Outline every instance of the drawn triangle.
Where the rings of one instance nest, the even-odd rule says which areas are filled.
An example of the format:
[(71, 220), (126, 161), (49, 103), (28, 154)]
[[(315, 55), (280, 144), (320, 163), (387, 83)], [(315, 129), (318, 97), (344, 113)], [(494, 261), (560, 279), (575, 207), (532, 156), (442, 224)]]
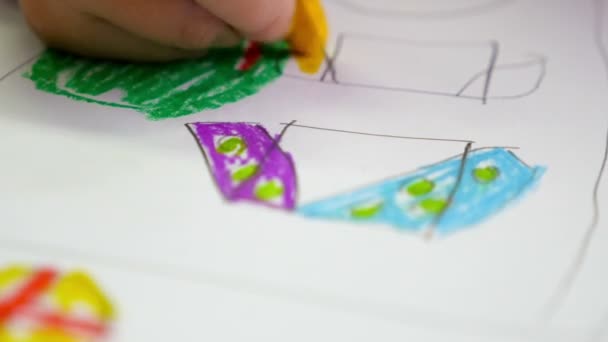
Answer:
[[(446, 233), (477, 224), (495, 214), (522, 195), (535, 184), (545, 170), (537, 167), (529, 167), (508, 150), (501, 148), (475, 150), (470, 153), (465, 161), (462, 179), (458, 182), (462, 156), (454, 157), (423, 168), (414, 172), (301, 206), (297, 209), (301, 215), (311, 218), (348, 221), (358, 223), (375, 223), (391, 225), (404, 230), (420, 231), (431, 226), (439, 233)], [(450, 203), (451, 192), (454, 194)]]

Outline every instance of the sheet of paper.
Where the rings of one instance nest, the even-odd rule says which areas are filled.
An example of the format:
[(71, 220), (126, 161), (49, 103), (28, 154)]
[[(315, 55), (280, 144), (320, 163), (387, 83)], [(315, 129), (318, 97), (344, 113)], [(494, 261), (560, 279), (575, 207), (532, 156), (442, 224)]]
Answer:
[[(175, 336), (231, 341), (253, 336), (270, 340), (345, 340), (510, 341), (606, 341), (608, 321), (608, 218), (608, 180), (604, 174), (608, 145), (608, 4), (603, 0), (517, 0), (399, 1), (325, 0), (331, 32), (327, 61), (315, 76), (301, 73), (293, 59), (275, 67), (267, 49), (257, 60), (258, 46), (245, 47), (243, 56), (212, 55), (207, 62), (181, 65), (171, 72), (181, 81), (170, 91), (145, 85), (167, 79), (167, 70), (146, 70), (151, 77), (130, 84), (125, 77), (141, 70), (75, 61), (43, 53), (12, 2), (0, 2), (0, 143), (1, 167), (0, 264), (29, 263), (86, 268), (104, 286), (124, 315), (117, 322), (116, 341), (161, 340)], [(210, 82), (236, 96), (192, 91)], [(47, 61), (61, 61), (67, 66), (52, 73), (40, 73)], [(234, 59), (229, 75), (210, 67)], [(183, 323), (172, 318), (165, 309), (184, 313)], [(234, 82), (222, 84), (222, 77), (236, 77)]]

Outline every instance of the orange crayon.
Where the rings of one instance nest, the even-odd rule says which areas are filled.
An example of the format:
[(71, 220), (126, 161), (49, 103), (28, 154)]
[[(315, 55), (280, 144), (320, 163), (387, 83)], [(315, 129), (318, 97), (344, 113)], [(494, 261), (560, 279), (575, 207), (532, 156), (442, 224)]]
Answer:
[(320, 68), (323, 63), (325, 56), (325, 47), (328, 36), (328, 26), (321, 0), (296, 0), (296, 9), (291, 30), (287, 38), (287, 41), (296, 53), (295, 57), (298, 65), (301, 71), (310, 74), (316, 73)]

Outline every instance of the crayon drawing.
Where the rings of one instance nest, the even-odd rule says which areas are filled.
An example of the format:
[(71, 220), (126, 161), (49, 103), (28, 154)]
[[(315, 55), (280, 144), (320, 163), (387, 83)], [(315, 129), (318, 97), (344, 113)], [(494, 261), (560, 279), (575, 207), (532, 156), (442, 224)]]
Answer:
[(52, 268), (35, 268), (17, 265), (0, 269), (0, 341), (7, 342), (45, 342), (56, 341), (85, 342), (103, 341), (108, 335), (111, 322), (114, 318), (115, 313), (111, 303), (94, 282), (86, 273), (76, 271), (63, 274)]
[(247, 201), (295, 211), (299, 215), (312, 219), (388, 225), (401, 230), (416, 232), (430, 230), (439, 234), (445, 234), (478, 224), (490, 218), (520, 198), (536, 185), (546, 170), (542, 167), (533, 167), (526, 164), (506, 147), (471, 149), (472, 142), (467, 143), (464, 153), (401, 176), (393, 177), (334, 196), (304, 204), (297, 203), (296, 171), (294, 158), (278, 146), (283, 133), (273, 139), (264, 127), (258, 124), (240, 123), (193, 123), (188, 125), (202, 150), (214, 179), (225, 199), (230, 202)]
[(46, 51), (36, 62), (26, 77), (32, 80), (38, 89), (53, 94), (65, 96), (75, 100), (90, 102), (109, 106), (133, 109), (147, 114), (150, 119), (160, 119), (183, 116), (209, 109), (214, 109), (239, 100), (256, 93), (282, 74), (283, 66), (289, 56), (286, 44), (282, 43), (267, 45), (248, 43), (239, 48), (210, 50), (202, 59), (175, 62), (164, 64), (152, 63), (146, 64), (110, 62), (83, 58), (52, 50)]
[(294, 164), (291, 156), (279, 148), (278, 144), (279, 136), (274, 139), (268, 133), (265, 128), (259, 125), (244, 123), (195, 123), (188, 126), (201, 147), (217, 186), (225, 198), (229, 201), (251, 201), (257, 203), (290, 210), (295, 208), (296, 194), (296, 176)]
[(420, 231), (428, 228), (440, 233), (448, 233), (477, 224), (490, 217), (512, 202), (518, 199), (538, 181), (544, 172), (543, 168), (528, 166), (517, 158), (513, 153), (504, 148), (481, 148), (420, 169), (414, 172), (387, 180), (340, 195), (300, 206), (298, 212), (302, 215), (312, 218), (332, 220), (342, 220), (360, 223), (378, 223), (391, 225), (400, 229), (412, 231)]

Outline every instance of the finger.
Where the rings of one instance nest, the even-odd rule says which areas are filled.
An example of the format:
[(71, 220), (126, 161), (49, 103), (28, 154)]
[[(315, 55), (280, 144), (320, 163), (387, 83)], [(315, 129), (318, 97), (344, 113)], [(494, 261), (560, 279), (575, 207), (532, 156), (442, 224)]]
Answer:
[(295, 9), (295, 0), (194, 0), (200, 5), (235, 28), (248, 38), (252, 40), (263, 41), (274, 41), (284, 38), (287, 34), (290, 28)]
[(113, 25), (90, 16), (79, 13), (70, 8), (62, 7), (61, 1), (47, 0), (21, 0), (22, 7), (28, 20), (36, 33), (50, 46), (67, 50), (77, 54), (93, 57), (143, 61), (165, 61), (193, 57), (204, 54), (202, 51), (192, 51), (159, 45), (157, 43), (140, 38), (122, 30)]
[(219, 18), (190, 0), (67, 0), (69, 4), (90, 14), (107, 20), (113, 24), (135, 34), (164, 45), (173, 46), (184, 49), (204, 49), (210, 47), (225, 47), (237, 45), (242, 41), (242, 37)]

